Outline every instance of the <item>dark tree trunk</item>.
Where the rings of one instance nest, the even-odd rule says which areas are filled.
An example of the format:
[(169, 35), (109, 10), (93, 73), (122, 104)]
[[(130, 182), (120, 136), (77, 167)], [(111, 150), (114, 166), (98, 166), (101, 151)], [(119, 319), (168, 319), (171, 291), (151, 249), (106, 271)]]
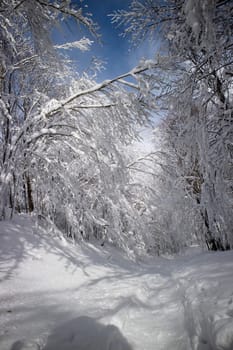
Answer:
[(34, 204), (33, 200), (32, 191), (31, 181), (29, 175), (26, 175), (26, 179), (27, 193), (27, 197), (28, 207), (29, 213), (33, 212), (34, 208)]

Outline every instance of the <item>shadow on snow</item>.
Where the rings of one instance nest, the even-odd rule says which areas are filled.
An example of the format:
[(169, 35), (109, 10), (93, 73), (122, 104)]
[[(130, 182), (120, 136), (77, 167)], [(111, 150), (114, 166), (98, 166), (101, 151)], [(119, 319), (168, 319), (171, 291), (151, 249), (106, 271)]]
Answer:
[(39, 349), (44, 350), (94, 350), (98, 349), (103, 350), (132, 350), (132, 348), (126, 339), (115, 325), (104, 325), (98, 322), (93, 318), (85, 316), (80, 316), (82, 317), (75, 318), (63, 323), (53, 330), (51, 334), (48, 337), (45, 345), (41, 347), (40, 345), (34, 342), (29, 342), (22, 340), (17, 341), (12, 345), (11, 350), (22, 350), (31, 349), (35, 350)]

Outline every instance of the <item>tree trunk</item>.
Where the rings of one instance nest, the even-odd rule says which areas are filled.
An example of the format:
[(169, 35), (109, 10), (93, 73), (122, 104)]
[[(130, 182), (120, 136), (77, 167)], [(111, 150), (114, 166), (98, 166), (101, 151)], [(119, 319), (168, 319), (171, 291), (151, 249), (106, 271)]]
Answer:
[(32, 191), (31, 181), (29, 175), (26, 175), (26, 179), (27, 193), (27, 197), (28, 207), (29, 213), (33, 212), (34, 210), (34, 204), (33, 200)]

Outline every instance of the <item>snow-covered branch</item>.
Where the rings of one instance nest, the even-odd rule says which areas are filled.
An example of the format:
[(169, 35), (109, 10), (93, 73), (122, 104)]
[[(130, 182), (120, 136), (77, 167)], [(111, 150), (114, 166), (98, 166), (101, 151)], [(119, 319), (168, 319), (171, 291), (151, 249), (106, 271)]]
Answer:
[(53, 46), (57, 49), (61, 49), (66, 50), (75, 49), (77, 48), (82, 51), (89, 51), (91, 46), (93, 42), (89, 39), (84, 37), (85, 38), (79, 39), (81, 40), (65, 43), (66, 44), (57, 45)]
[(79, 91), (78, 91), (71, 96), (61, 101), (53, 108), (47, 111), (46, 112), (46, 116), (50, 116), (57, 112), (64, 107), (75, 100), (83, 96), (90, 95), (95, 92), (101, 91), (112, 84), (116, 82), (122, 82), (122, 79), (129, 77), (134, 77), (150, 69), (154, 69), (160, 66), (155, 62), (148, 61), (146, 61), (144, 65), (142, 66), (136, 67), (129, 71), (112, 79), (106, 80), (91, 87), (90, 88)]

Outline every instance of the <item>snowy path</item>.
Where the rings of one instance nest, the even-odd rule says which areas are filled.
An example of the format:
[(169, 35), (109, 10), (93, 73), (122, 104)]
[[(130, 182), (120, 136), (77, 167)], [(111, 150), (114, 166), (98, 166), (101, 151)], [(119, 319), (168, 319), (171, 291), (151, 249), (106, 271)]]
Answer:
[(62, 240), (55, 238), (49, 238), (30, 224), (28, 220), (22, 217), (14, 223), (8, 222), (0, 223), (0, 350), (38, 349), (37, 344), (44, 350), (171, 350), (216, 350), (220, 349), (233, 350), (233, 253), (203, 254), (181, 257), (171, 260), (160, 258), (138, 264), (131, 263), (118, 251), (110, 247), (105, 248), (84, 244), (80, 247), (67, 244)]

